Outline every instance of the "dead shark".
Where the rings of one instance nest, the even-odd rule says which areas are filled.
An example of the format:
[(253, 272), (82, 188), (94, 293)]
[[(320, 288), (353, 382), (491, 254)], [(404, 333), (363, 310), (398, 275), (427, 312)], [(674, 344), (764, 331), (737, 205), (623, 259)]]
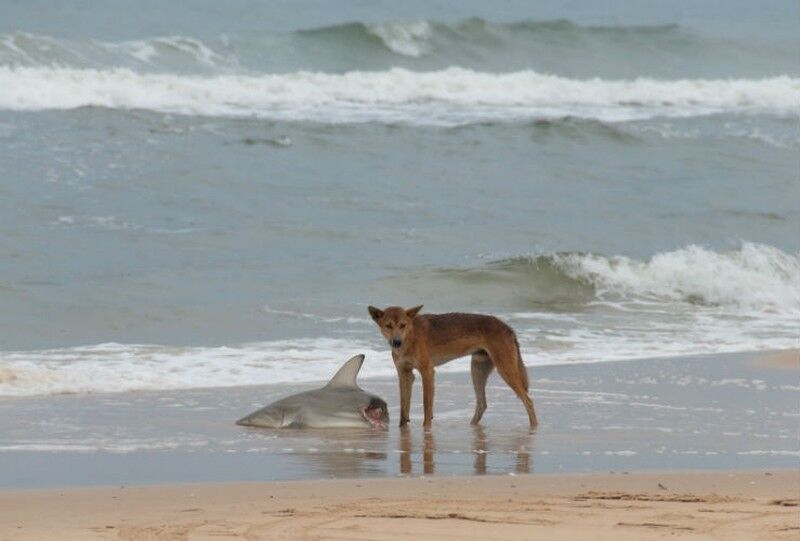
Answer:
[(389, 418), (387, 404), (382, 398), (364, 391), (357, 384), (356, 379), (364, 360), (364, 355), (356, 355), (347, 361), (323, 388), (300, 393), (281, 399), (238, 420), (236, 424), (243, 426), (271, 428), (319, 428), (372, 427), (384, 429), (388, 427)]

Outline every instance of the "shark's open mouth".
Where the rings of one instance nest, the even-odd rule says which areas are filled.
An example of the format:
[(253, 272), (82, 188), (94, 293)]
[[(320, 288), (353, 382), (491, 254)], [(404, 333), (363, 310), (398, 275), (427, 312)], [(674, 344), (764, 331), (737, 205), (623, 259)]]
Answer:
[(377, 400), (373, 400), (369, 405), (361, 409), (361, 413), (364, 419), (374, 428), (387, 429), (388, 427), (388, 413), (385, 402), (383, 403)]
[(377, 408), (368, 409), (364, 408), (362, 412), (363, 417), (369, 422), (371, 426), (376, 428), (387, 429), (387, 424), (384, 419), (384, 413), (381, 409)]

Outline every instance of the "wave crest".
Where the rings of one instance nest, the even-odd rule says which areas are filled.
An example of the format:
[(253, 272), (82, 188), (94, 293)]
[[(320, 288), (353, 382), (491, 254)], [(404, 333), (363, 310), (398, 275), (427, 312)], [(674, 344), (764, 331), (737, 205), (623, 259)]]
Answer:
[(432, 26), (426, 20), (410, 23), (387, 23), (366, 25), (367, 31), (380, 38), (386, 47), (394, 53), (415, 58), (422, 56), (429, 51), (428, 40), (432, 33)]
[(771, 246), (747, 242), (738, 250), (719, 253), (694, 245), (673, 251), (657, 254), (645, 262), (621, 256), (610, 257), (574, 254), (554, 256), (556, 264), (569, 278), (588, 281), (596, 288), (598, 296), (635, 297), (677, 301), (716, 306), (734, 307), (765, 312), (795, 312), (800, 310), (800, 254), (789, 254)]
[(466, 285), (474, 298), (495, 299), (504, 305), (530, 306), (543, 305), (548, 306), (583, 304), (595, 301), (647, 301), (665, 305), (679, 303), (764, 313), (797, 314), (800, 309), (800, 254), (790, 254), (768, 245), (746, 242), (737, 250), (718, 252), (693, 245), (671, 251), (659, 253), (648, 259), (580, 253), (559, 253), (499, 260), (478, 268), (456, 269), (441, 269), (413, 280), (417, 283), (425, 282), (427, 276), (436, 292), (447, 293), (448, 284), (455, 284), (455, 294), (461, 295)]
[(570, 42), (579, 43), (581, 39), (604, 40), (610, 43), (635, 42), (646, 39), (650, 42), (655, 39), (689, 40), (688, 35), (677, 25), (584, 26), (566, 19), (548, 20), (529, 20), (506, 23), (497, 23), (478, 18), (470, 18), (458, 22), (448, 23), (425, 20), (401, 22), (369, 23), (354, 22), (299, 31), (297, 35), (323, 38), (331, 42), (366, 40), (376, 36), (387, 50), (400, 56), (419, 58), (432, 52), (435, 47), (445, 50), (458, 47), (466, 43), (480, 47), (497, 47), (517, 40), (526, 43), (548, 41), (556, 43)]
[[(610, 256), (576, 253), (567, 253), (508, 259), (492, 263), (482, 269), (456, 271), (452, 276), (472, 280), (477, 277), (502, 280), (497, 271), (513, 277), (514, 281), (526, 283), (533, 290), (528, 294), (544, 304), (562, 299), (568, 302), (586, 301), (589, 297), (614, 301), (644, 299), (662, 302), (678, 302), (709, 306), (718, 306), (764, 312), (794, 313), (800, 310), (800, 254), (788, 254), (772, 246), (746, 242), (737, 251), (717, 252), (694, 245), (657, 254), (645, 261), (623, 256)], [(561, 297), (552, 295), (558, 290), (570, 293)]]
[(796, 97), (800, 91), (800, 78), (782, 76), (757, 80), (671, 80), (637, 79), (631, 80), (573, 79), (541, 74), (530, 70), (498, 74), (455, 68), (429, 72), (417, 72), (399, 68), (374, 72), (355, 71), (342, 74), (307, 72), (254, 76), (225, 75), (204, 77), (169, 74), (141, 74), (125, 69), (103, 70), (55, 68), (0, 68), (0, 108), (10, 110), (72, 109), (89, 106), (144, 110), (191, 115), (248, 117), (333, 123), (370, 122), (452, 125), (491, 121), (512, 121), (569, 116), (610, 122), (659, 117), (681, 117), (722, 113), (761, 112), (781, 115), (800, 111)]

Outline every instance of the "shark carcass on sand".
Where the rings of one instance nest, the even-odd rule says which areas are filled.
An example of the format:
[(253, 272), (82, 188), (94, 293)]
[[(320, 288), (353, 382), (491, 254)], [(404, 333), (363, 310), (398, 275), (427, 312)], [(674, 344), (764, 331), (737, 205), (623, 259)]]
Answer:
[(364, 355), (356, 355), (347, 361), (324, 387), (296, 394), (277, 401), (237, 421), (237, 425), (268, 428), (320, 428), (371, 427), (387, 429), (389, 418), (387, 404), (382, 398), (364, 391), (356, 384), (356, 379), (364, 360)]

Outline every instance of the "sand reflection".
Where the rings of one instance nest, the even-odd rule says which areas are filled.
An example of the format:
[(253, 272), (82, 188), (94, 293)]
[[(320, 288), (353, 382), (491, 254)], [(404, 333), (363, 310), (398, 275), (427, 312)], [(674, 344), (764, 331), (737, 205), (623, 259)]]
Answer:
[[(460, 474), (473, 473), (477, 475), (511, 472), (522, 474), (533, 471), (532, 454), (534, 435), (527, 429), (512, 432), (488, 433), (482, 426), (471, 427), (471, 439), (466, 439), (469, 444), (469, 454), (473, 457), (471, 461), (472, 471), (468, 471), (469, 465), (463, 461), (466, 456), (463, 441), (454, 434), (437, 434), (436, 430), (424, 431), (421, 435), (407, 427), (400, 428), (399, 443), (399, 469), (401, 474), (411, 475), (420, 473), (430, 475), (437, 473), (437, 462), (445, 463), (444, 472)], [(437, 440), (442, 440), (441, 448), (437, 448)], [(421, 467), (421, 471), (414, 471)]]

